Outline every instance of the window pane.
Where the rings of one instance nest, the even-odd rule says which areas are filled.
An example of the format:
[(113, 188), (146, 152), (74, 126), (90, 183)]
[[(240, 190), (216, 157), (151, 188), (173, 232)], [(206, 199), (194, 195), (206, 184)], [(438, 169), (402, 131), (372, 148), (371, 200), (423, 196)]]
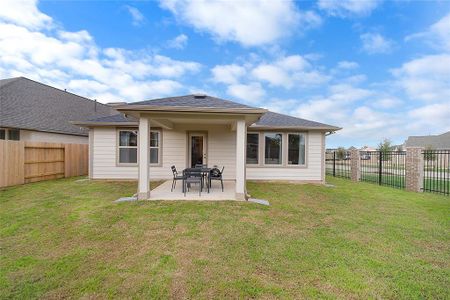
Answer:
[(119, 144), (121, 146), (137, 146), (137, 132), (133, 131), (120, 131), (119, 134), (120, 136), (119, 141), (120, 139)]
[(151, 132), (150, 135), (150, 147), (159, 147), (159, 132)]
[(137, 148), (120, 148), (119, 151), (119, 162), (122, 163), (137, 163)]
[(305, 164), (305, 139), (303, 135), (297, 134), (289, 134), (288, 141), (288, 164), (295, 165), (301, 165)]
[(8, 139), (11, 140), (20, 140), (20, 130), (14, 129), (9, 129)]
[(259, 142), (259, 134), (255, 134), (251, 133), (253, 134), (247, 134), (247, 148), (246, 153), (247, 157), (246, 162), (248, 164), (258, 164), (258, 160)]
[(282, 136), (281, 134), (273, 133), (266, 133), (265, 136), (265, 164), (281, 164), (282, 162)]
[(150, 151), (150, 163), (152, 164), (156, 164), (158, 163), (158, 159), (159, 149), (157, 148), (151, 148)]
[(6, 138), (6, 130), (4, 129), (0, 129), (0, 140), (5, 140)]

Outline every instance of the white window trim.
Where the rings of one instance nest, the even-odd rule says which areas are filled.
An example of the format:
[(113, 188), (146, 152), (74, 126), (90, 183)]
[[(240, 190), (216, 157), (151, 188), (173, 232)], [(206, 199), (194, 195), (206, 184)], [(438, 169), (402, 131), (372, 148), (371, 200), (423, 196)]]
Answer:
[[(303, 132), (287, 132), (286, 135), (286, 167), (293, 168), (303, 167), (303, 168), (307, 166), (307, 158), (308, 140), (307, 136), (308, 137), (307, 133)], [(289, 135), (301, 135), (304, 137), (305, 147), (305, 154), (304, 163), (302, 164), (289, 164)]]
[[(285, 147), (284, 143), (285, 139), (285, 134), (282, 132), (263, 132), (262, 134), (263, 138), (262, 157), (263, 158), (262, 163), (263, 166), (278, 167), (283, 167), (285, 164), (285, 158), (284, 151)], [(264, 161), (266, 161), (265, 153), (266, 147), (266, 140), (265, 138), (266, 134), (280, 134), (282, 139), (281, 144), (281, 162), (278, 164), (268, 164)]]
[[(4, 130), (5, 132), (5, 138), (4, 140), (16, 141), (20, 141), (21, 139), (21, 130), (17, 128), (6, 128), (2, 127), (1, 129), (0, 127), (0, 130)], [(19, 132), (19, 139), (17, 140), (11, 140), (10, 137), (10, 131), (13, 131), (11, 130), (15, 130)]]
[[(149, 163), (150, 166), (162, 166), (162, 131), (158, 129), (153, 130), (152, 128), (150, 131), (151, 132), (158, 132), (158, 146), (150, 146), (150, 149), (158, 149), (158, 161), (157, 163)], [(149, 145), (150, 143), (151, 137), (149, 137)], [(150, 158), (149, 157), (149, 162), (150, 162)]]
[[(119, 128), (121, 129), (117, 129), (116, 138), (117, 138), (116, 149), (116, 162), (117, 166), (136, 166), (138, 165), (139, 157), (138, 149), (139, 141), (138, 131), (137, 129), (133, 129)], [(122, 131), (131, 131), (136, 133), (137, 135), (137, 145), (135, 146), (120, 146), (120, 132), (124, 132)], [(137, 159), (136, 163), (124, 163), (120, 162), (120, 149), (136, 149), (137, 153)]]
[[(124, 167), (131, 166), (138, 166), (139, 158), (139, 152), (137, 149), (137, 162), (135, 163), (122, 163), (119, 161), (120, 157), (119, 153), (121, 148), (134, 148), (138, 149), (138, 146), (120, 146), (120, 132), (123, 131), (135, 131), (137, 135), (137, 145), (139, 145), (139, 132), (137, 128), (117, 128), (116, 131), (116, 166)], [(149, 163), (149, 166), (162, 166), (162, 130), (158, 129), (151, 129), (150, 132), (158, 132), (158, 147), (154, 147), (149, 146), (150, 150), (152, 148), (157, 148), (159, 149), (158, 154), (158, 163), (153, 163)], [(150, 158), (149, 157), (149, 162), (150, 162)], [(150, 142), (150, 138), (149, 136), (149, 140)]]
[[(256, 167), (261, 165), (260, 149), (261, 143), (261, 136), (260, 132), (247, 132), (247, 136), (249, 134), (257, 135), (258, 137), (258, 143), (257, 160), (259, 162), (255, 163), (247, 163), (247, 155), (246, 158), (246, 165), (252, 167)], [(246, 149), (247, 147), (247, 137), (246, 135)]]

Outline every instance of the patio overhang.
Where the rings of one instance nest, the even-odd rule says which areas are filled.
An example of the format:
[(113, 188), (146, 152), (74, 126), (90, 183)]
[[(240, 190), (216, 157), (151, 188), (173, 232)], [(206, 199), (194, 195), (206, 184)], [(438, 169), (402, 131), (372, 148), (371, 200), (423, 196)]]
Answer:
[(140, 109), (134, 108), (130, 110), (127, 105), (119, 110), (138, 119), (139, 134), (138, 143), (138, 199), (153, 199), (149, 185), (149, 175), (152, 167), (140, 167), (149, 165), (149, 138), (150, 128), (155, 127), (162, 128), (168, 130), (181, 129), (191, 125), (226, 125), (230, 131), (235, 132), (235, 170), (234, 199), (239, 200), (245, 200), (247, 195), (246, 188), (246, 175), (245, 160), (247, 128), (258, 120), (267, 110), (263, 109), (220, 109), (198, 111), (176, 110), (171, 111), (150, 109)]

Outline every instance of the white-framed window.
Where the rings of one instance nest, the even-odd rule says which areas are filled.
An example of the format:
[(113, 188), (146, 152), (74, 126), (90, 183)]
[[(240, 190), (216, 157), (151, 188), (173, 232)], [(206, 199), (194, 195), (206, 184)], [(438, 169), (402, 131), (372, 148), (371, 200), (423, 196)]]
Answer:
[(19, 141), (20, 139), (20, 129), (2, 128), (0, 128), (0, 140), (14, 140)]
[[(119, 129), (118, 132), (118, 164), (125, 165), (136, 165), (138, 161), (138, 130), (132, 129)], [(150, 156), (150, 165), (158, 165), (161, 160), (161, 132), (158, 130), (150, 130)]]
[(259, 164), (259, 133), (247, 133), (247, 137), (246, 156), (246, 164)]
[(282, 163), (282, 148), (283, 134), (281, 133), (264, 133), (264, 164), (269, 165), (281, 165)]
[(305, 135), (301, 133), (288, 133), (288, 156), (287, 161), (288, 165), (305, 165), (306, 157), (306, 152), (305, 154), (306, 149), (305, 144)]
[(122, 129), (118, 131), (118, 164), (137, 164), (138, 142), (138, 130), (130, 130)]
[(161, 136), (160, 131), (151, 131), (150, 134), (150, 164), (159, 164), (160, 162), (161, 151), (160, 150), (161, 140)]

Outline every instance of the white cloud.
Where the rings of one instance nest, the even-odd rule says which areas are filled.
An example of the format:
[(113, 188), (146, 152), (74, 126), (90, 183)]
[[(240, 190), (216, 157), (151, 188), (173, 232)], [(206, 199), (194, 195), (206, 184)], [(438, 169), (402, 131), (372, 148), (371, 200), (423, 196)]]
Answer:
[(184, 34), (180, 34), (180, 35), (169, 41), (168, 40), (167, 46), (170, 48), (180, 49), (184, 49), (187, 45), (188, 41), (188, 36)]
[(420, 40), (432, 45), (435, 48), (446, 51), (450, 51), (450, 12), (448, 14), (432, 25), (430, 27), (427, 31), (422, 32), (407, 36), (404, 41), (416, 40)]
[(374, 108), (391, 109), (403, 104), (403, 101), (395, 97), (389, 96), (375, 100), (373, 103)]
[(220, 40), (235, 41), (240, 43), (245, 46), (255, 46), (272, 43), (281, 38), (290, 34), (297, 28), (305, 28), (314, 27), (320, 25), (321, 21), (320, 17), (313, 12), (300, 12), (292, 0), (280, 1), (255, 0), (243, 1), (216, 1), (194, 0), (160, 0), (162, 8), (170, 10), (180, 21), (185, 22), (197, 29), (208, 32)]
[(256, 103), (261, 101), (266, 94), (260, 83), (252, 82), (248, 84), (235, 84), (228, 86), (227, 93), (232, 96), (242, 100), (247, 103)]
[(37, 5), (37, 0), (2, 0), (1, 3), (0, 16), (0, 20), (29, 28), (39, 29), (50, 26), (52, 19), (48, 15), (44, 14), (38, 10)]
[(135, 7), (128, 5), (125, 6), (132, 19), (132, 22), (133, 26), (138, 26), (142, 25), (145, 21), (145, 18), (143, 14)]
[[(44, 29), (31, 29), (16, 22), (6, 21), (3, 17), (0, 21), (0, 73), (2, 77), (24, 76), (62, 88), (68, 88), (81, 95), (96, 98), (103, 102), (114, 100), (136, 101), (148, 98), (170, 95), (182, 89), (183, 85), (179, 81), (187, 74), (197, 73), (202, 66), (196, 62), (175, 60), (166, 56), (155, 54), (147, 50), (131, 51), (119, 48), (102, 48), (97, 46), (93, 37), (85, 30), (74, 32), (66, 31), (55, 25), (51, 18), (45, 18), (48, 26)], [(35, 8), (37, 15), (42, 14)], [(24, 6), (16, 6), (17, 10)]]
[(319, 0), (318, 3), (319, 8), (326, 11), (329, 15), (343, 17), (361, 17), (369, 15), (381, 2), (381, 0)]
[(350, 70), (357, 69), (359, 66), (359, 64), (355, 62), (351, 61), (342, 61), (338, 62), (337, 68), (342, 69)]
[(273, 86), (289, 89), (295, 86), (304, 87), (322, 84), (329, 79), (326, 75), (317, 70), (313, 69), (311, 64), (303, 57), (299, 55), (292, 55), (290, 56), (283, 56), (270, 63), (265, 62), (258, 65), (251, 71), (252, 75), (257, 79), (268, 83)]
[(384, 54), (392, 52), (394, 46), (394, 42), (388, 39), (387, 39), (380, 34), (378, 33), (365, 33), (360, 36), (361, 39), (363, 44), (362, 49), (366, 52), (370, 54)]
[(240, 78), (246, 74), (246, 71), (244, 67), (234, 64), (230, 64), (232, 65), (218, 65), (216, 66), (211, 70), (213, 75), (213, 81), (228, 84), (236, 84), (240, 79)]
[(450, 54), (440, 54), (438, 55), (430, 55), (415, 59), (403, 64), (401, 67), (392, 71), (397, 80), (397, 84), (404, 89), (408, 96), (412, 99), (428, 101), (449, 101), (450, 97)]

